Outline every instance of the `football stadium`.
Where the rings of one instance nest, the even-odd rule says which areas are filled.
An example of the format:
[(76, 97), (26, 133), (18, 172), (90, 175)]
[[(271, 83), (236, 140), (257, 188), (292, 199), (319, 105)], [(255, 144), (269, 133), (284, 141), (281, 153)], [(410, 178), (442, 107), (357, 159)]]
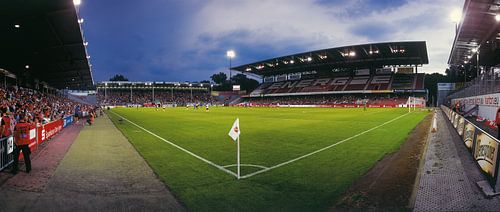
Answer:
[[(451, 30), (448, 34), (432, 33), (424, 35), (405, 30), (403, 38), (395, 32), (386, 34), (389, 41), (378, 38), (383, 32), (375, 30), (349, 15), (344, 21), (351, 28), (362, 27), (361, 33), (371, 39), (358, 39), (356, 33), (345, 37), (346, 41), (311, 43), (301, 32), (279, 34), (279, 21), (275, 22), (276, 31), (259, 36), (261, 28), (252, 28), (259, 20), (238, 20), (245, 30), (240, 31), (229, 24), (229, 32), (215, 32), (231, 21), (223, 20), (217, 15), (220, 8), (234, 21), (249, 8), (261, 8), (256, 4), (244, 1), (239, 5), (226, 1), (213, 1), (194, 6), (193, 2), (128, 2), (116, 3), (79, 0), (1, 2), (0, 69), (4, 79), (0, 86), (2, 119), (0, 133), (0, 211), (497, 211), (500, 207), (499, 147), (500, 129), (500, 0), (470, 0), (434, 3), (459, 8), (451, 12)], [(435, 5), (420, 0), (415, 2), (397, 1), (388, 4), (366, 1), (367, 6), (400, 9), (422, 7), (425, 15), (416, 19), (403, 18), (403, 26), (421, 27), (417, 22), (433, 22), (431, 10), (447, 13)], [(315, 2), (308, 9), (327, 14), (345, 15), (342, 4)], [(297, 11), (290, 5), (293, 16), (276, 8), (279, 19), (291, 19), (299, 27), (301, 13), (312, 15), (305, 10)], [(316, 37), (329, 32), (323, 21), (306, 23)], [(194, 43), (187, 42), (197, 30), (201, 32)], [(343, 23), (333, 23), (340, 35)], [(186, 14), (204, 21), (186, 20)], [(255, 12), (268, 21), (266, 12)], [(167, 7), (172, 14), (160, 13)], [(187, 30), (190, 24), (194, 25), (194, 31)]]

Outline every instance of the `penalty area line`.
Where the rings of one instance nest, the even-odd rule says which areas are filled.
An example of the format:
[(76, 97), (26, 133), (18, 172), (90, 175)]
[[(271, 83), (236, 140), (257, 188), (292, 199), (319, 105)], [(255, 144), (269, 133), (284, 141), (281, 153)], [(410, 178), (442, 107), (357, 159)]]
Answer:
[(131, 121), (116, 113), (112, 111), (109, 111), (112, 113), (132, 124), (142, 130), (148, 133), (165, 142), (182, 151), (206, 163), (210, 165), (215, 167), (220, 170), (237, 178), (237, 174), (227, 169), (222, 166), (215, 164), (215, 163), (195, 154), (187, 150), (182, 147), (175, 144), (165, 139), (150, 131)]
[(357, 134), (350, 137), (342, 140), (330, 145), (314, 151), (312, 152), (284, 162), (255, 172), (245, 175), (240, 177), (240, 179), (243, 179), (251, 177), (255, 175), (260, 174), (291, 163), (297, 161), (315, 154), (331, 148), (335, 146), (343, 143), (357, 137), (379, 128), (396, 120), (400, 118), (409, 114), (411, 112), (409, 112), (402, 115), (383, 123), (377, 126)]

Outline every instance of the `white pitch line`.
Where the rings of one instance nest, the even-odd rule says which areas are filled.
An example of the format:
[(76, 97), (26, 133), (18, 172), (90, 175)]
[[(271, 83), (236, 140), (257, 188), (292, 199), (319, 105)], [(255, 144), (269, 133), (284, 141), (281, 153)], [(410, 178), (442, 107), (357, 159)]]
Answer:
[[(259, 165), (249, 164), (240, 164), (240, 166), (255, 167), (263, 169), (268, 169), (269, 167)], [(227, 165), (223, 166), (224, 168), (237, 166), (237, 164), (229, 164), (231, 165)]]
[(204, 162), (208, 163), (208, 164), (213, 166), (235, 177), (237, 177), (237, 174), (221, 166), (216, 164), (213, 162), (208, 160), (189, 151), (165, 139), (146, 129), (129, 120), (118, 114), (112, 111), (109, 112), (113, 112), (112, 113), (127, 121), (139, 128), (165, 142), (179, 149), (180, 150), (185, 152)]
[(307, 154), (279, 164), (273, 166), (265, 169), (260, 170), (250, 174), (245, 175), (240, 177), (240, 179), (248, 178), (252, 176), (266, 172), (271, 170), (288, 164), (318, 153), (335, 146), (345, 142), (352, 139), (369, 132), (394, 121), (400, 118), (409, 114), (410, 113), (407, 113), (379, 125), (368, 130), (362, 132), (350, 137), (333, 144), (323, 148), (317, 150)]

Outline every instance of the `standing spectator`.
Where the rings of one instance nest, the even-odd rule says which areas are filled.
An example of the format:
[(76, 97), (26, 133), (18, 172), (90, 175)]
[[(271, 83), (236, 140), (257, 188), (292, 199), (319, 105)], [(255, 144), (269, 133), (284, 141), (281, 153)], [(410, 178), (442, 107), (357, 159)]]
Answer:
[(12, 135), (13, 128), (14, 122), (13, 118), (4, 110), (3, 112), (2, 110), (1, 127), (1, 137), (8, 137)]
[(31, 170), (30, 150), (29, 146), (30, 140), (29, 136), (30, 137), (29, 133), (32, 126), (32, 124), (27, 122), (27, 118), (23, 113), (21, 116), (20, 114), (20, 119), (19, 123), (16, 124), (14, 132), (14, 142), (16, 147), (14, 151), (14, 160), (12, 173), (17, 175), (18, 169), (19, 155), (21, 150), (23, 153), (24, 159), (26, 167), (26, 171), (28, 174)]

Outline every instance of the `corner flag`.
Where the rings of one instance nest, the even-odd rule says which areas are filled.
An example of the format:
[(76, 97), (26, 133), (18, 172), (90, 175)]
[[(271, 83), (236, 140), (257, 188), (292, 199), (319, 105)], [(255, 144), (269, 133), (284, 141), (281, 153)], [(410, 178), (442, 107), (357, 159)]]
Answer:
[(237, 144), (237, 179), (240, 179), (240, 140), (239, 138), (241, 131), (239, 127), (239, 118), (237, 118), (233, 124), (228, 134)]
[(232, 127), (229, 132), (228, 134), (235, 142), (239, 137), (241, 132), (239, 126), (239, 119), (237, 118), (233, 124)]

